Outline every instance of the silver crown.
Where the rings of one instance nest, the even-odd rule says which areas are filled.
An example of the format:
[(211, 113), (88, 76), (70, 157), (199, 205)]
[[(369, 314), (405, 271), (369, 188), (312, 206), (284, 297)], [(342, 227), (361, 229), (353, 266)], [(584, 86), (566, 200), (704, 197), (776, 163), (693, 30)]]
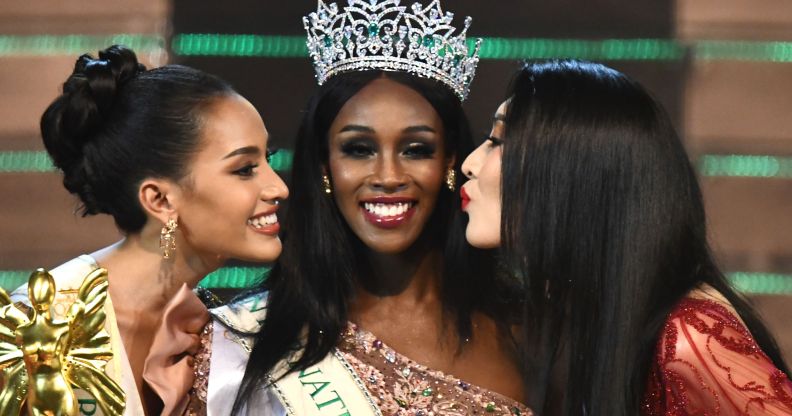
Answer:
[(464, 28), (454, 36), (456, 28), (451, 25), (454, 15), (449, 12), (443, 13), (438, 0), (434, 0), (427, 7), (415, 2), (410, 9), (400, 5), (401, 0), (347, 0), (348, 5), (340, 10), (336, 3), (327, 4), (322, 0), (318, 0), (318, 9), (302, 19), (307, 33), (307, 47), (313, 60), (319, 86), (336, 74), (352, 71), (368, 70), (403, 71), (423, 77), (438, 80), (450, 87), (462, 101), (466, 98), (479, 61), (481, 39), (477, 39), (471, 53), (466, 41), (466, 34), (472, 20), (469, 16), (464, 20)]

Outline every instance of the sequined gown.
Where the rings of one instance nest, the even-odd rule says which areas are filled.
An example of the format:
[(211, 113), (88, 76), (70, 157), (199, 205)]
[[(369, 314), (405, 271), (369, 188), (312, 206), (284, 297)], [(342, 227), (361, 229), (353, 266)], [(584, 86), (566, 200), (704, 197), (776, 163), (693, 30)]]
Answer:
[(778, 369), (759, 347), (743, 323), (730, 307), (714, 300), (694, 298), (685, 298), (669, 315), (657, 344), (657, 349), (651, 369), (643, 409), (646, 416), (709, 415), (792, 415), (792, 383), (783, 372)]
[(338, 350), (364, 383), (375, 403), (383, 415), (417, 416), (508, 415), (532, 415), (530, 409), (510, 398), (421, 365), (398, 353), (374, 336), (351, 322), (343, 334)]

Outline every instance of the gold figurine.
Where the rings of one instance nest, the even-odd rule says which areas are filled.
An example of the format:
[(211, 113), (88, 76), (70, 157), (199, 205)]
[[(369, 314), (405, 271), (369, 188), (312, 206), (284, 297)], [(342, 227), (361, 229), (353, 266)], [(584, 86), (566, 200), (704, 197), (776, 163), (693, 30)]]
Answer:
[(0, 406), (4, 415), (19, 415), (24, 404), (29, 415), (77, 415), (79, 406), (73, 388), (82, 389), (93, 396), (105, 416), (122, 415), (125, 407), (125, 396), (123, 390), (104, 372), (104, 367), (112, 357), (109, 335), (104, 329), (105, 318), (104, 305), (107, 295), (107, 270), (99, 268), (88, 274), (78, 291), (76, 299), (70, 307), (65, 320), (55, 320), (50, 310), (56, 294), (54, 278), (45, 269), (37, 269), (29, 278), (28, 293), (32, 308), (27, 314), (15, 305), (5, 291), (0, 289)]

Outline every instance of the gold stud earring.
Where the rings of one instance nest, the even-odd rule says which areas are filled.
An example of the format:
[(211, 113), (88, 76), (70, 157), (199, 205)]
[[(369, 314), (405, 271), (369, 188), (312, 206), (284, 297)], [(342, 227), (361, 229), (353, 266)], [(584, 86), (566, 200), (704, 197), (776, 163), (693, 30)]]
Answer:
[(160, 247), (164, 259), (170, 259), (173, 253), (176, 249), (176, 239), (175, 232), (178, 227), (178, 222), (174, 219), (169, 219), (166, 224), (161, 230), (160, 243)]
[(324, 174), (322, 177), (323, 188), (324, 192), (328, 195), (331, 195), (333, 191), (332, 188), (330, 180), (328, 176), (329, 175)]
[(445, 181), (446, 185), (449, 190), (449, 191), (454, 192), (456, 188), (456, 174), (453, 168), (449, 168), (445, 176)]

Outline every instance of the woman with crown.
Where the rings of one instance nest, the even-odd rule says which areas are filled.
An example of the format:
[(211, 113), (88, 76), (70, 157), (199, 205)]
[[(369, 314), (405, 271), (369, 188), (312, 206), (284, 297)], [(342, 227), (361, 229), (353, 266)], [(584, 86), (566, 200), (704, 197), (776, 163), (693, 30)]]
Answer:
[[(285, 185), (268, 165), (267, 132), (256, 109), (222, 80), (197, 70), (174, 64), (146, 71), (133, 51), (120, 45), (100, 51), (98, 60), (86, 54), (77, 59), (73, 72), (63, 85), (63, 91), (46, 110), (40, 122), (44, 144), (56, 167), (62, 172), (65, 189), (79, 197), (84, 215), (109, 214), (123, 235), (122, 241), (91, 254), (79, 256), (32, 281), (29, 298), (27, 286), (19, 289), (8, 299), (38, 311), (44, 319), (39, 335), (58, 335), (57, 342), (68, 344), (97, 332), (97, 322), (103, 321), (104, 332), (80, 345), (71, 345), (72, 357), (57, 357), (42, 352), (53, 350), (56, 341), (38, 336), (37, 345), (23, 345), (29, 370), (45, 372), (64, 367), (65, 376), (76, 377), (77, 364), (109, 356), (95, 342), (108, 341), (111, 358), (103, 370), (115, 383), (106, 397), (118, 399), (111, 406), (85, 391), (79, 391), (67, 414), (77, 406), (80, 415), (102, 415), (105, 408), (128, 416), (203, 414), (213, 328), (207, 308), (193, 290), (201, 279), (231, 258), (272, 263), (281, 252), (277, 216), (278, 202), (289, 195)], [(36, 339), (36, 328), (19, 325), (18, 332)], [(85, 286), (106, 269), (106, 283)], [(63, 328), (68, 322), (70, 334), (64, 335), (45, 328)], [(64, 380), (60, 374), (44, 374), (47, 380)], [(0, 385), (11, 386), (5, 370)], [(29, 374), (30, 379), (45, 380), (41, 374)], [(40, 408), (41, 403), (28, 403), (29, 409)], [(64, 365), (50, 365), (59, 359)]]
[(478, 45), (470, 54), (465, 37), (470, 19), (461, 33), (453, 34), (452, 15), (441, 12), (438, 1), (406, 7), (396, 0), (374, 1), (349, 0), (345, 8), (319, 1), (319, 10), (303, 20), (320, 87), (308, 104), (295, 148), (292, 201), (284, 223), (288, 228), (283, 255), (259, 294), (213, 312), (228, 329), (225, 337), (216, 337), (213, 353), (228, 359), (211, 363), (224, 369), (235, 383), (209, 390), (209, 411), (220, 414), (359, 415), (522, 415), (532, 413), (522, 403), (523, 390), (514, 341), (510, 282), (493, 282), (491, 276), (479, 272), (486, 257), (465, 247), (455, 179), (462, 159), (473, 147), (461, 102), (466, 96), (477, 62)]

